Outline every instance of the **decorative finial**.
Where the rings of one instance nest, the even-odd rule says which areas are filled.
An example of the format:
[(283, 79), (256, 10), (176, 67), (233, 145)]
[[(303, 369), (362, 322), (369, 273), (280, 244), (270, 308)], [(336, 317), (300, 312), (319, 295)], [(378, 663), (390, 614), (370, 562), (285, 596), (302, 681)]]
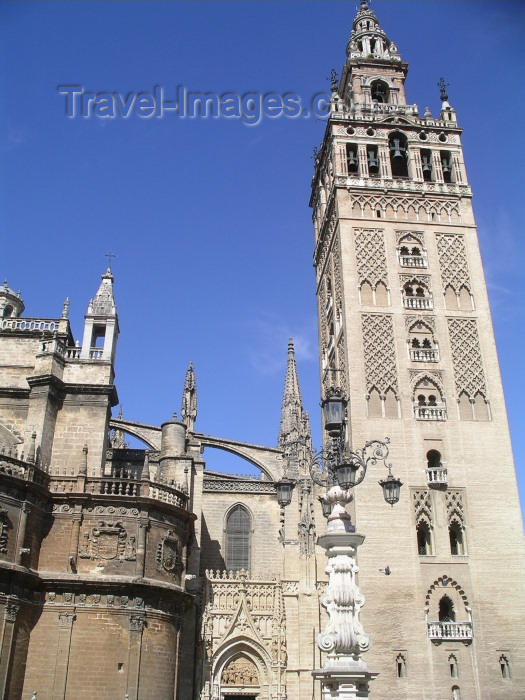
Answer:
[(111, 258), (115, 258), (116, 260), (116, 254), (113, 254), (111, 250), (110, 250), (108, 254), (104, 254), (106, 255), (104, 256), (108, 258), (108, 270), (111, 270)]
[(336, 70), (332, 68), (330, 72), (330, 77), (326, 79), (330, 81), (332, 91), (337, 91), (338, 89), (338, 75)]
[(430, 109), (428, 106), (425, 108), (424, 117), (425, 119), (432, 118), (432, 114)]
[(446, 91), (446, 87), (450, 85), (444, 81), (446, 80), (442, 76), (438, 81), (437, 85), (440, 89), (441, 95), (441, 99), (443, 102), (448, 100), (448, 95)]
[(66, 297), (66, 298), (63, 305), (62, 314), (62, 318), (68, 319), (69, 310), (69, 307), (70, 303), (68, 297)]
[(370, 0), (361, 0), (361, 6), (360, 10), (368, 10), (370, 5)]
[(320, 152), (320, 149), (316, 147), (313, 148), (313, 153), (311, 157), (315, 160), (316, 160)]

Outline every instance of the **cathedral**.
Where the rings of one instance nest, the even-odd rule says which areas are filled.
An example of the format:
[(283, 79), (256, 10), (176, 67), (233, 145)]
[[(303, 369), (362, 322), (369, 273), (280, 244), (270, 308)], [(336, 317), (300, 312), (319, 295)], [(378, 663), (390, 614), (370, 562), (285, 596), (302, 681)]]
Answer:
[[(289, 342), (278, 445), (263, 446), (210, 435), (198, 424), (196, 372), (190, 363), (183, 382), (181, 407), (160, 426), (146, 423), (148, 416), (123, 417), (114, 380), (119, 325), (110, 266), (87, 307), (82, 338), (73, 338), (67, 300), (59, 318), (26, 317), (23, 298), (4, 282), (0, 290), (0, 694), (1, 700), (316, 700), (340, 696), (322, 688), (315, 671), (326, 663), (321, 637), (327, 624), (325, 548), (318, 543), (326, 528), (326, 492), (332, 482), (313, 451), (309, 417), (303, 408), (293, 342)], [(442, 80), (440, 116), (406, 102), (405, 83), (408, 67), (366, 0), (362, 0), (353, 22), (340, 79), (333, 73), (329, 114), (321, 148), (316, 152), (310, 204), (313, 215), (321, 396), (339, 395), (345, 408), (346, 444), (356, 451), (374, 440), (387, 441), (400, 498), (391, 508), (377, 482), (388, 476), (374, 460), (346, 508), (357, 530), (366, 537), (358, 555), (360, 588), (366, 598), (360, 622), (373, 641), (365, 661), (376, 677), (354, 697), (403, 700), (525, 700), (525, 597), (523, 529), (499, 368), (457, 117)], [(259, 469), (258, 478), (208, 470), (202, 455), (207, 446), (238, 455)]]

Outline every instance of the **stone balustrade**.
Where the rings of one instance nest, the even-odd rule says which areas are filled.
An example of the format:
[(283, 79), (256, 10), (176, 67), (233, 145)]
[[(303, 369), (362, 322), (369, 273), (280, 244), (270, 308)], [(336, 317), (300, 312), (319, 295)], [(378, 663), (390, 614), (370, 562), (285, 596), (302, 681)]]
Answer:
[(408, 309), (429, 310), (433, 310), (433, 301), (432, 297), (415, 296), (411, 296), (403, 295), (403, 303), (404, 307)]
[(414, 406), (414, 414), (416, 419), (420, 420), (439, 421), (443, 421), (447, 420), (447, 413), (445, 407), (431, 406)]
[(446, 486), (448, 483), (448, 478), (447, 469), (441, 466), (439, 467), (431, 468), (427, 468), (426, 472), (427, 474), (427, 482), (429, 486)]
[(0, 327), (2, 330), (7, 329), (26, 331), (56, 331), (60, 330), (60, 320), (54, 319), (24, 318), (18, 317), (10, 317), (0, 319)]
[(439, 358), (438, 350), (430, 348), (410, 348), (410, 360), (417, 362), (437, 362)]
[(400, 265), (404, 267), (427, 268), (427, 258), (419, 255), (401, 255), (400, 253), (399, 259)]
[(464, 641), (471, 640), (473, 637), (472, 622), (428, 622), (427, 625), (428, 638), (435, 640), (459, 640)]
[(24, 461), (22, 453), (21, 458), (8, 454), (0, 454), (0, 475), (10, 476), (46, 487), (49, 485), (50, 476), (40, 468), (33, 463)]

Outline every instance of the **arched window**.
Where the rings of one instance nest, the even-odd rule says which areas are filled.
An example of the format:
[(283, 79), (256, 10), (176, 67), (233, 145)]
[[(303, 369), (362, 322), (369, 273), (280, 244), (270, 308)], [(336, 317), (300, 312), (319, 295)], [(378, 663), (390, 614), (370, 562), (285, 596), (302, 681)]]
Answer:
[(417, 539), (418, 553), (421, 556), (426, 556), (432, 554), (431, 535), (430, 528), (427, 523), (422, 521), (423, 522), (419, 522), (416, 528)]
[(400, 132), (393, 132), (389, 138), (389, 143), (390, 159), (392, 174), (393, 177), (408, 177), (408, 161), (407, 138)]
[(12, 316), (13, 312), (13, 307), (10, 305), (6, 305), (4, 308), (3, 313), (3, 317), (8, 318)]
[(443, 596), (439, 602), (439, 612), (438, 614), (440, 622), (455, 622), (455, 613), (453, 603), (451, 599), (447, 596)]
[(398, 654), (396, 658), (396, 669), (397, 677), (400, 678), (406, 677), (406, 660), (402, 654)]
[(501, 673), (502, 678), (507, 679), (511, 678), (510, 677), (510, 669), (509, 662), (506, 656), (502, 654), (499, 660), (499, 661)]
[(388, 86), (385, 82), (380, 80), (377, 80), (371, 83), (371, 95), (372, 101), (375, 101), (379, 103), (385, 104), (389, 102), (389, 91)]
[(250, 545), (251, 523), (248, 511), (242, 505), (236, 505), (229, 513), (227, 517), (226, 528), (226, 566), (227, 570), (234, 571), (242, 569), (249, 570), (250, 566)]
[(456, 523), (452, 523), (449, 527), (449, 532), (450, 550), (452, 555), (455, 556), (463, 555), (464, 553), (463, 533), (461, 527)]
[(453, 654), (451, 654), (448, 659), (450, 675), (451, 678), (458, 678), (459, 676), (458, 669), (458, 665), (456, 656)]

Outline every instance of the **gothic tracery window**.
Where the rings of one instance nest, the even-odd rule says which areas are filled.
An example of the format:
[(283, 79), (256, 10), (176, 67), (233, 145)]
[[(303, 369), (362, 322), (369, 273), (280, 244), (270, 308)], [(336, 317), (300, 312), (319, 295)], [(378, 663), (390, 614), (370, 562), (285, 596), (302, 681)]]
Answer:
[(241, 505), (237, 505), (232, 508), (227, 517), (226, 528), (226, 566), (227, 570), (235, 571), (242, 569), (249, 570), (250, 566), (250, 548), (251, 520), (248, 511)]

